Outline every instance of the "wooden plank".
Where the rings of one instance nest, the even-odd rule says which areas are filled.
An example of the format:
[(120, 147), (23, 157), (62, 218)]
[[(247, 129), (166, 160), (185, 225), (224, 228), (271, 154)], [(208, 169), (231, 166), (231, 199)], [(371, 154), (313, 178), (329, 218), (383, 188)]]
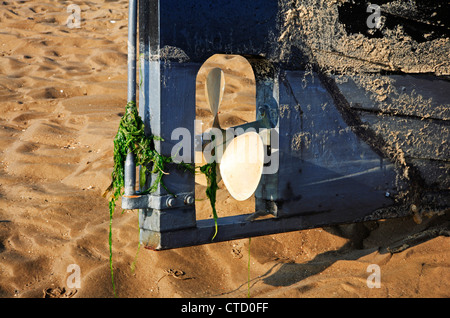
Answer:
[(450, 102), (449, 98), (450, 86), (450, 81), (445, 80), (432, 75), (391, 75), (387, 76), (377, 75), (362, 75), (358, 76), (335, 76), (334, 79), (339, 89), (348, 102), (351, 108), (361, 110), (399, 116), (408, 116), (426, 119), (450, 120)]
[(360, 122), (358, 125), (365, 126), (365, 131), (370, 131), (380, 139), (378, 145), (388, 155), (404, 159), (400, 165), (407, 166), (414, 168), (424, 187), (440, 190), (449, 189), (450, 181), (449, 173), (450, 149), (450, 106), (448, 96), (450, 89), (450, 82), (432, 75), (391, 75), (387, 76), (375, 75), (364, 75), (360, 76), (333, 77), (340, 94), (335, 94), (335, 98), (343, 100), (348, 113), (354, 110)]
[(279, 104), (280, 102), (279, 131), (280, 168), (274, 181), (275, 185), (265, 191), (266, 197), (271, 197), (273, 202), (271, 208), (276, 216), (288, 216), (298, 214), (323, 213), (323, 218), (330, 223), (344, 216), (347, 221), (360, 218), (376, 209), (393, 204), (393, 199), (397, 191), (395, 183), (396, 175), (392, 164), (357, 136), (350, 126), (344, 120), (333, 100), (315, 73), (311, 74), (301, 71), (285, 71), (280, 80)]
[(379, 115), (362, 111), (361, 110), (360, 115), (362, 122), (368, 124), (371, 130), (383, 138), (388, 147), (396, 151), (402, 152), (406, 158), (450, 161), (450, 127), (449, 123), (438, 121), (426, 121), (414, 118), (392, 116), (383, 114)]

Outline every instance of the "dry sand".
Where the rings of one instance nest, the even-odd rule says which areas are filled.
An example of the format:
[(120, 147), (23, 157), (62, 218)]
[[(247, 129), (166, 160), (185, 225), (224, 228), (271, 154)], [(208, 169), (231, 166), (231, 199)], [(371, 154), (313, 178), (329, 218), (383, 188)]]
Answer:
[[(113, 297), (108, 258), (108, 201), (100, 195), (109, 185), (112, 168), (113, 139), (126, 102), (126, 67), (127, 1), (75, 1), (80, 5), (82, 21), (80, 29), (67, 28), (67, 7), (71, 2), (51, 0), (31, 1), (2, 1), (0, 7), (0, 297)], [(412, 218), (388, 220), (339, 227), (307, 230), (251, 239), (250, 293), (252, 297), (450, 297), (450, 245), (448, 215), (435, 216), (416, 224)], [(208, 245), (158, 252), (140, 249), (134, 272), (130, 269), (138, 250), (138, 220), (135, 212), (120, 213), (118, 208), (113, 223), (113, 258), (118, 297), (247, 297), (249, 240), (245, 239)], [(228, 85), (223, 107), (224, 123), (232, 125), (249, 120), (253, 117), (251, 82), (244, 66), (236, 58), (232, 68), (225, 67)], [(218, 211), (221, 216), (252, 212), (252, 199), (238, 204), (222, 186), (218, 194)], [(372, 264), (379, 265), (381, 272), (381, 288), (367, 288), (368, 268)], [(81, 288), (70, 288), (68, 267), (76, 263), (81, 269)], [(203, 84), (201, 74), (198, 80), (199, 115), (207, 120), (209, 114), (202, 94)], [(199, 217), (209, 217), (211, 213), (208, 201), (197, 201)], [(223, 58), (216, 61), (220, 65), (231, 62)], [(198, 186), (200, 199), (204, 188)]]

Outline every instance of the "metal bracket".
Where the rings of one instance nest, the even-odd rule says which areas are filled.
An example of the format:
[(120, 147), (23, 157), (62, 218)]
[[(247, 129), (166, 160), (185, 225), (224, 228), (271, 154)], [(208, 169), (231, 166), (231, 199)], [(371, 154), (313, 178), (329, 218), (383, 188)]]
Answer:
[(152, 209), (161, 210), (165, 209), (178, 208), (193, 205), (195, 201), (194, 193), (182, 193), (175, 195), (167, 195), (159, 196), (150, 194), (144, 195), (124, 195), (122, 198), (122, 209), (127, 209), (131, 210), (136, 209)]

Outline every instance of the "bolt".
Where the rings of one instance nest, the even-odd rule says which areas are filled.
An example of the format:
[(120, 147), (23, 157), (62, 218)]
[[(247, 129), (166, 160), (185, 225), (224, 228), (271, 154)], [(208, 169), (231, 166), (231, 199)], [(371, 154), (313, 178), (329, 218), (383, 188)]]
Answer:
[(260, 115), (262, 118), (265, 117), (266, 113), (266, 111), (265, 107), (262, 106), (258, 108), (258, 110), (260, 114)]
[(195, 201), (193, 196), (191, 195), (186, 195), (185, 198), (184, 202), (186, 203), (184, 204), (190, 205), (194, 203), (194, 201)]
[(169, 197), (166, 202), (166, 205), (169, 207), (173, 207), (175, 205), (176, 201), (177, 200), (173, 197)]

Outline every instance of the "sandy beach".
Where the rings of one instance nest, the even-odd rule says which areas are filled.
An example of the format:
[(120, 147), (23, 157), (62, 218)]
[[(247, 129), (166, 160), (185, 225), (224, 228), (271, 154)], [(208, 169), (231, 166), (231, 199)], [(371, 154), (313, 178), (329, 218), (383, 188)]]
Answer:
[[(113, 165), (113, 140), (125, 108), (127, 93), (127, 46), (128, 0), (73, 1), (80, 7), (81, 28), (71, 28), (67, 25), (69, 1), (44, 0), (28, 1), (7, 0), (0, 3), (0, 298), (69, 298), (114, 297), (110, 274), (108, 237), (109, 221), (108, 200), (101, 195), (110, 184)], [(326, 228), (321, 228), (253, 238), (250, 244), (248, 239), (157, 252), (139, 248), (138, 212), (124, 212), (118, 208), (113, 219), (113, 262), (115, 283), (118, 297), (160, 298), (165, 297), (248, 297), (289, 298), (367, 297), (372, 298), (450, 297), (450, 255), (449, 214), (437, 214), (417, 220), (411, 217)], [(222, 110), (223, 126), (230, 126), (252, 120), (254, 113), (254, 90), (251, 75), (238, 57), (219, 57), (213, 65), (234, 65), (230, 68), (224, 67), (227, 83)], [(252, 198), (242, 202), (235, 201), (221, 183), (217, 198), (217, 208), (220, 216), (250, 213), (254, 207)], [(208, 123), (211, 119), (204, 95), (205, 74), (199, 74), (197, 84), (197, 115)], [(204, 186), (198, 184), (196, 208), (199, 218), (211, 218), (211, 209), (204, 193)], [(72, 263), (80, 268), (81, 286), (73, 287), (70, 283)], [(379, 288), (370, 285), (373, 264), (378, 265), (381, 275)]]

